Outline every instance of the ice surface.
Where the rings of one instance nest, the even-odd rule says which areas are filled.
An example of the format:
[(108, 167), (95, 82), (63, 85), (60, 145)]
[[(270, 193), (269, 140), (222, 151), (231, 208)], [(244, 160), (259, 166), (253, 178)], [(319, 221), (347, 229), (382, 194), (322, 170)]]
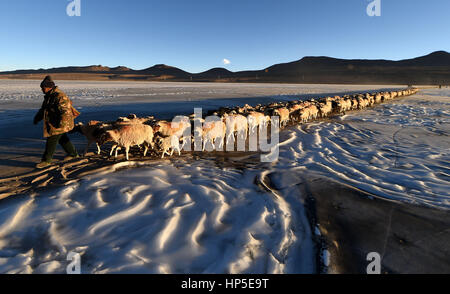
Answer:
[[(88, 81), (56, 81), (57, 85), (79, 106), (87, 106), (123, 103), (127, 101), (142, 102), (190, 101), (217, 98), (234, 98), (265, 97), (270, 96), (276, 99), (286, 99), (295, 98), (300, 96), (339, 92), (345, 93), (385, 88), (401, 88), (402, 86), (342, 85), (312, 85), (290, 84), (279, 84), (207, 83), (178, 83), (156, 82), (110, 82)], [(31, 80), (0, 80), (0, 108), (9, 109), (26, 108), (30, 104), (39, 106), (42, 101), (43, 95), (39, 86), (41, 81)]]

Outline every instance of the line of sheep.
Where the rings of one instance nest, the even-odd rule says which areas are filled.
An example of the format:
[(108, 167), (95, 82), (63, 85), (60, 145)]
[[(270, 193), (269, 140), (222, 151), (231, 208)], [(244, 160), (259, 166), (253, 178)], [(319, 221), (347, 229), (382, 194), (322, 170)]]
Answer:
[[(84, 152), (86, 154), (90, 145), (95, 142), (97, 146), (97, 153), (100, 154), (100, 146), (111, 141), (113, 145), (110, 152), (110, 157), (114, 152), (116, 158), (119, 149), (124, 148), (127, 160), (129, 159), (129, 151), (131, 147), (138, 146), (144, 149), (143, 155), (146, 156), (149, 149), (160, 152), (161, 156), (167, 155), (171, 156), (175, 150), (180, 154), (180, 150), (191, 140), (186, 140), (186, 130), (194, 130), (194, 134), (201, 137), (203, 141), (203, 151), (208, 143), (215, 144), (218, 139), (221, 146), (232, 137), (247, 138), (249, 131), (253, 132), (261, 125), (267, 126), (272, 123), (271, 118), (275, 116), (279, 117), (280, 128), (290, 123), (304, 123), (317, 118), (322, 118), (352, 110), (363, 109), (388, 100), (417, 93), (418, 89), (414, 88), (409, 88), (404, 90), (397, 91), (370, 93), (338, 96), (307, 100), (300, 100), (285, 102), (278, 102), (265, 105), (260, 104), (253, 107), (247, 104), (242, 107), (222, 107), (215, 111), (208, 111), (207, 116), (214, 115), (220, 119), (213, 121), (206, 121), (197, 117), (193, 114), (175, 122), (170, 122), (163, 120), (156, 120), (152, 117), (140, 118), (133, 114), (126, 117), (122, 117), (113, 122), (90, 121), (88, 124), (78, 123), (72, 132), (79, 132), (87, 138), (88, 143)], [(194, 120), (199, 120), (202, 124), (194, 124)]]

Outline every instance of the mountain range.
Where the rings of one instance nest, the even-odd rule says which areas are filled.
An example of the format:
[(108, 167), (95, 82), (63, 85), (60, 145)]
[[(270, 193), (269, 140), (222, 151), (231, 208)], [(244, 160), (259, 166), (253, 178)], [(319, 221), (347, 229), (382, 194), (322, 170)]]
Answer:
[(199, 73), (190, 73), (181, 69), (163, 64), (159, 64), (142, 70), (135, 70), (124, 66), (110, 67), (98, 65), (79, 67), (75, 66), (32, 70), (20, 70), (0, 72), (0, 79), (39, 79), (50, 73), (54, 79), (99, 80), (129, 80), (152, 81), (184, 81), (207, 82), (257, 82), (333, 84), (385, 84), (450, 85), (450, 53), (443, 51), (437, 51), (427, 55), (415, 58), (396, 61), (389, 60), (341, 59), (326, 57), (306, 57), (293, 62), (277, 64), (261, 70), (232, 72), (224, 68), (215, 68)]

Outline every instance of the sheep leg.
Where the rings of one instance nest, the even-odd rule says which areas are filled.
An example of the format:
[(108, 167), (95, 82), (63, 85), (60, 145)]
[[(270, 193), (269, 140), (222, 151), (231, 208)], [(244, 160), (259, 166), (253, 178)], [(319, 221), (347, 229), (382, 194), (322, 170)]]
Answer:
[(128, 162), (129, 159), (129, 152), (130, 146), (129, 146), (125, 147), (126, 158)]
[(145, 144), (144, 151), (144, 157), (145, 157), (149, 148), (147, 144)]
[(101, 151), (99, 144), (96, 142), (97, 151), (97, 155), (100, 155)]
[(113, 153), (118, 146), (119, 145), (113, 145), (110, 152), (110, 156), (112, 156)]
[(226, 142), (228, 146), (228, 144), (230, 139), (234, 134), (234, 132), (230, 132), (226, 137)]

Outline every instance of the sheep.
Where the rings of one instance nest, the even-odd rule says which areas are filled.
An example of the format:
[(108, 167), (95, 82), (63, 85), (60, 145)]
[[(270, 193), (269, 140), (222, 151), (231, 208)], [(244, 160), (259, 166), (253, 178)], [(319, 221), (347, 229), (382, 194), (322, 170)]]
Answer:
[(309, 101), (304, 101), (300, 104), (304, 107), (309, 107), (312, 103)]
[(389, 100), (393, 98), (395, 98), (396, 94), (395, 95), (393, 91), (391, 96), (391, 93), (389, 92), (385, 92), (383, 95), (383, 101), (385, 101)]
[(247, 104), (246, 105), (245, 103), (244, 108), (247, 110), (245, 111), (254, 110), (254, 107), (251, 106)]
[(365, 98), (368, 102), (368, 106), (373, 106), (375, 102), (374, 96), (368, 93), (366, 93), (365, 96)]
[(358, 99), (358, 109), (361, 109), (359, 110), (366, 108), (368, 105), (368, 101), (361, 96), (360, 96), (356, 99)]
[(263, 112), (265, 111), (266, 107), (265, 105), (257, 104), (254, 108), (254, 110), (258, 111)]
[(127, 125), (121, 125), (114, 129), (106, 131), (101, 138), (101, 142), (104, 143), (110, 141), (114, 142), (114, 145), (111, 151), (110, 156), (115, 148), (115, 157), (117, 157), (118, 147), (125, 147), (126, 159), (129, 160), (129, 151), (130, 147), (138, 145), (144, 144), (144, 155), (145, 157), (149, 147), (153, 147), (153, 139), (154, 133), (152, 127), (147, 125), (141, 124), (129, 124)]
[[(172, 156), (174, 151), (176, 150), (178, 151), (178, 155), (181, 155), (181, 153), (179, 141), (178, 137), (175, 135), (170, 135), (172, 136), (164, 137), (159, 137), (156, 139), (156, 143), (158, 147), (162, 150), (162, 157), (163, 159), (165, 154)], [(171, 152), (170, 153), (167, 151), (171, 150)]]
[(284, 127), (282, 126), (285, 125), (289, 122), (289, 116), (290, 112), (288, 109), (284, 108), (277, 108), (279, 109), (275, 109), (273, 113), (274, 116), (279, 116), (280, 122), (280, 127)]
[(336, 100), (337, 106), (336, 110), (337, 110), (338, 113), (344, 113), (346, 111), (347, 107), (347, 105), (345, 101), (343, 100)]
[(248, 123), (247, 118), (242, 115), (238, 114), (234, 114), (228, 115), (229, 114), (224, 114), (223, 118), (222, 116), (222, 121), (224, 121), (226, 125), (227, 130), (227, 134), (226, 143), (236, 132), (236, 136), (242, 136), (242, 138), (246, 138), (248, 134)]
[(237, 113), (242, 114), (246, 113), (250, 111), (253, 111), (254, 109), (255, 108), (247, 104), (246, 104), (242, 107), (238, 107), (235, 109)]
[(209, 140), (214, 147), (217, 139), (221, 139), (219, 147), (220, 150), (223, 146), (226, 134), (226, 126), (224, 122), (222, 121), (210, 121), (204, 123), (202, 129), (201, 127), (201, 132), (203, 140), (203, 146), (202, 151), (206, 150), (206, 145)]
[(302, 104), (300, 103), (293, 103), (289, 106), (288, 111), (289, 109), (289, 113), (291, 113), (302, 108)]
[(253, 111), (249, 113), (247, 117), (248, 121), (248, 128), (253, 132), (258, 126), (262, 125), (266, 125), (270, 119), (262, 113), (254, 111)]
[[(111, 124), (112, 128), (119, 128), (117, 127), (133, 124), (143, 124), (152, 125), (154, 122), (154, 116), (149, 116), (141, 118), (137, 117), (137, 115), (135, 114), (130, 114), (126, 117), (120, 117), (114, 122), (109, 123)], [(122, 148), (116, 144), (114, 144), (111, 149), (110, 153), (110, 157), (114, 151), (117, 157), (117, 152)]]
[(88, 141), (85, 149), (83, 154), (86, 155), (88, 151), (90, 145), (95, 142), (97, 148), (97, 152), (98, 156), (101, 153), (100, 144), (101, 139), (100, 138), (103, 133), (107, 130), (111, 129), (112, 127), (111, 125), (102, 123), (98, 121), (91, 121), (86, 125), (85, 125), (81, 122), (75, 125), (74, 129), (70, 132), (72, 133), (74, 132), (78, 132), (84, 135)]
[(164, 137), (168, 137), (174, 135), (181, 140), (183, 144), (181, 148), (183, 148), (187, 141), (185, 139), (184, 135), (187, 129), (191, 127), (191, 126), (190, 122), (188, 118), (183, 118), (179, 121), (168, 122), (166, 121), (158, 121), (155, 125), (154, 131), (155, 133), (159, 133)]
[(352, 110), (353, 104), (352, 99), (350, 98), (348, 98), (345, 100), (347, 104), (347, 108), (348, 110)]
[(333, 96), (335, 97), (331, 97), (335, 100), (333, 101), (338, 101), (344, 99), (339, 96)]
[(321, 117), (325, 117), (329, 115), (332, 111), (332, 105), (331, 101), (327, 101), (325, 102), (319, 102), (319, 112)]
[(313, 104), (308, 107), (309, 111), (309, 119), (313, 119), (317, 118), (319, 114), (319, 110), (316, 105)]
[(382, 99), (382, 94), (380, 93), (376, 93), (375, 96), (375, 103), (381, 103)]
[(300, 123), (304, 123), (308, 121), (310, 117), (310, 111), (308, 107), (304, 107), (296, 111), (291, 114), (292, 120), (302, 122)]
[(333, 101), (333, 98), (331, 97), (322, 97), (324, 98), (320, 98), (318, 101), (322, 103), (327, 103), (325, 102), (331, 101), (329, 102)]
[(352, 103), (351, 108), (353, 110), (355, 110), (359, 108), (359, 103), (357, 98), (351, 98), (351, 105)]
[(367, 97), (363, 97), (364, 103), (365, 103), (365, 107), (370, 107), (371, 106), (371, 102)]

